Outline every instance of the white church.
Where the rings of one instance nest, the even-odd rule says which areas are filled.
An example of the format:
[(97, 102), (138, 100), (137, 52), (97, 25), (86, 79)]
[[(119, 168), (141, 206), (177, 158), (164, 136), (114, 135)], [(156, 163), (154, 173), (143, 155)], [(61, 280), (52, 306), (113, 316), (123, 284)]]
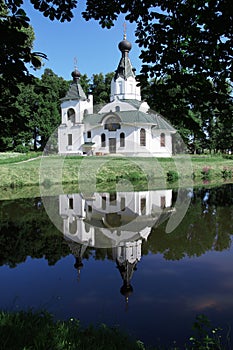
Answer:
[(93, 95), (86, 96), (80, 84), (80, 73), (76, 68), (72, 73), (73, 80), (65, 97), (61, 99), (61, 114), (62, 120), (58, 130), (58, 152), (62, 155), (110, 155), (135, 156), (171, 157), (173, 149), (172, 136), (176, 131), (160, 114), (151, 111), (147, 102), (141, 100), (140, 88), (136, 79), (135, 71), (132, 67), (129, 57), (129, 52), (131, 49), (131, 44), (124, 35), (123, 39), (119, 44), (119, 49), (122, 55), (118, 66), (111, 83), (111, 89), (110, 102), (104, 106), (96, 113), (93, 112)]

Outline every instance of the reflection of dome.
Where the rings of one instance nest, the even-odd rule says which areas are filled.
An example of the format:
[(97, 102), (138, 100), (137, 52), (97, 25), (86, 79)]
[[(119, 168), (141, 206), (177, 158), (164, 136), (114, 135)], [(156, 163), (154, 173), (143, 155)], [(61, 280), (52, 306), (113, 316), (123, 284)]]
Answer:
[(82, 267), (83, 269), (83, 266), (82, 259), (78, 257), (76, 257), (76, 262), (75, 260), (74, 268), (77, 268), (75, 269), (80, 270)]
[(133, 291), (133, 287), (129, 284), (129, 285), (125, 283), (124, 283), (120, 290), (121, 294), (127, 298), (131, 295), (132, 295)]
[(121, 41), (118, 46), (120, 51), (123, 52), (127, 51), (128, 52), (131, 50), (132, 46), (130, 42), (127, 40), (125, 39)]

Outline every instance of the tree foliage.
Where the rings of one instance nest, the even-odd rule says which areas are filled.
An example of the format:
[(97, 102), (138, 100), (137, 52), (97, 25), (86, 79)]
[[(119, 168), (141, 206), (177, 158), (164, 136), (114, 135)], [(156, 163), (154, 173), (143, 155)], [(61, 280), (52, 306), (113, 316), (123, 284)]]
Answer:
[(114, 73), (108, 73), (104, 76), (103, 72), (98, 74), (93, 74), (92, 77), (92, 81), (90, 85), (94, 98), (94, 104), (97, 105), (105, 103), (108, 103), (110, 99), (110, 93), (111, 81), (114, 75)]
[[(103, 28), (111, 28), (120, 14), (124, 14), (126, 20), (136, 24), (135, 34), (137, 43), (141, 49), (140, 57), (143, 63), (140, 76), (141, 83), (147, 92), (146, 96), (151, 106), (166, 116), (185, 138), (191, 140), (193, 150), (201, 145), (214, 150), (233, 149), (232, 140), (233, 132), (232, 113), (233, 109), (232, 92), (233, 69), (232, 65), (233, 57), (233, 0), (160, 0), (152, 1), (148, 0), (140, 1), (119, 0), (112, 2), (105, 0), (98, 1), (87, 0), (82, 16), (87, 20), (96, 19)], [(1, 28), (0, 49), (1, 54), (0, 73), (0, 94), (7, 95), (15, 89), (15, 79), (21, 81), (28, 77), (27, 63), (31, 63), (35, 67), (39, 67), (45, 55), (38, 53), (34, 53), (28, 40), (30, 36), (25, 31), (29, 25), (29, 19), (22, 8), (23, 0), (6, 0), (0, 2), (0, 24)], [(51, 20), (70, 21), (73, 16), (73, 11), (78, 5), (77, 0), (30, 0), (35, 9)], [(100, 75), (92, 76), (92, 86), (94, 90), (97, 79), (100, 92), (95, 103), (106, 101), (109, 87)], [(148, 86), (148, 78), (153, 79)], [(3, 141), (7, 144), (9, 140), (7, 138)], [(6, 86), (9, 92), (5, 91)]]
[(31, 64), (35, 68), (41, 67), (41, 59), (46, 57), (45, 53), (33, 52), (33, 47), (34, 33), (29, 24), (30, 19), (26, 15), (25, 11), (21, 7), (23, 1), (0, 1), (0, 29), (1, 33), (0, 40), (0, 88), (2, 92), (7, 85), (11, 90), (12, 94), (16, 90), (16, 82), (29, 81), (30, 76), (28, 71), (27, 64)]
[[(0, 151), (15, 149), (17, 151), (26, 151), (31, 148), (43, 150), (46, 143), (56, 127), (60, 124), (60, 98), (64, 96), (68, 88), (68, 83), (63, 78), (59, 77), (50, 69), (46, 69), (40, 78), (34, 78), (31, 82), (31, 84), (22, 83), (17, 85), (17, 93), (11, 101), (10, 105), (5, 104), (5, 107), (2, 111), (0, 118), (1, 129), (0, 130)], [(3, 100), (6, 101), (7, 96), (11, 96), (9, 90), (8, 92)], [(0, 99), (2, 100), (2, 95)]]
[[(15, 151), (24, 152), (31, 149), (38, 150), (43, 150), (49, 138), (60, 124), (61, 120), (60, 109), (60, 99), (66, 95), (70, 82), (66, 81), (61, 77), (59, 77), (50, 69), (45, 69), (41, 77), (32, 79), (30, 85), (24, 82), (16, 84), (16, 92), (14, 96), (11, 94), (10, 89), (5, 89), (0, 97), (0, 104), (2, 108), (0, 110), (0, 151), (15, 150)], [(110, 89), (110, 81), (114, 73), (108, 73), (105, 75), (101, 74), (93, 74), (92, 80), (85, 74), (80, 77), (80, 82), (86, 94), (90, 92), (97, 97), (96, 103), (106, 103), (109, 101)]]

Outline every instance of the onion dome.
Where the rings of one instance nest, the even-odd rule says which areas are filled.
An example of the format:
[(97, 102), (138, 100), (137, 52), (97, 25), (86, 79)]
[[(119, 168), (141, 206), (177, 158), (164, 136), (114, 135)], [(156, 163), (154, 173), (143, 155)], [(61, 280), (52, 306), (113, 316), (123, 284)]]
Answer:
[(128, 52), (130, 51), (132, 47), (131, 43), (127, 40), (126, 39), (125, 35), (124, 38), (119, 44), (118, 47), (121, 52)]
[(81, 75), (81, 74), (76, 68), (71, 74), (73, 78), (74, 81), (79, 79)]

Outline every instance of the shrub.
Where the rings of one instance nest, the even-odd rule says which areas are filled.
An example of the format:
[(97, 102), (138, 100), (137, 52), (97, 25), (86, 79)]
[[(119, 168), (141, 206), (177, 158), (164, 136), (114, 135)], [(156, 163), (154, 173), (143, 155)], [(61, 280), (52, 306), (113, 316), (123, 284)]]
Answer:
[(203, 168), (201, 172), (202, 178), (202, 179), (207, 180), (205, 179), (210, 179), (211, 175), (211, 168), (207, 166), (206, 166), (204, 167)]
[(232, 178), (232, 169), (230, 169), (226, 167), (224, 167), (221, 173), (223, 178), (225, 179), (230, 178)]
[(178, 180), (179, 178), (179, 176), (177, 172), (172, 170), (171, 170), (167, 172), (167, 181), (169, 182), (173, 182)]
[(14, 149), (15, 152), (23, 153), (27, 153), (30, 149), (29, 146), (19, 145), (17, 145)]
[(218, 327), (213, 327), (210, 321), (206, 316), (201, 314), (196, 317), (196, 321), (194, 322), (193, 329), (195, 333), (196, 334), (189, 339), (192, 345), (191, 350), (197, 349), (198, 350), (220, 350), (225, 348), (223, 345), (223, 341), (221, 333), (222, 329)]

